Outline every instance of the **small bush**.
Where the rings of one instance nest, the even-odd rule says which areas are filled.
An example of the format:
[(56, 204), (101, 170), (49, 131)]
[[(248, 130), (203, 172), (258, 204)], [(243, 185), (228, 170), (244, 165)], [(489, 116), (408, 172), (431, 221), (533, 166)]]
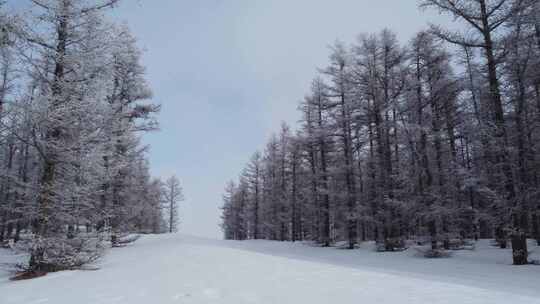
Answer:
[(99, 237), (93, 236), (81, 236), (70, 239), (54, 237), (55, 238), (35, 238), (29, 241), (18, 243), (15, 247), (16, 250), (26, 252), (30, 254), (30, 259), (27, 264), (18, 266), (22, 270), (14, 277), (19, 279), (30, 278), (40, 276), (44, 273), (68, 270), (81, 269), (82, 266), (96, 261), (101, 257), (105, 249), (104, 242)]

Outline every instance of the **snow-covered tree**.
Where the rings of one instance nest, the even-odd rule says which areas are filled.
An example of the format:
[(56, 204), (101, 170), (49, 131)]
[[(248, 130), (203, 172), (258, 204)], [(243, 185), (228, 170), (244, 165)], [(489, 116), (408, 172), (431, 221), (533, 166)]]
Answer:
[[(475, 1), (423, 0), (420, 6), (448, 14), (464, 25), (454, 31), (435, 24), (416, 34), (408, 44), (402, 46), (390, 29), (374, 34), (362, 34), (354, 44), (337, 43), (332, 47), (328, 64), (315, 79), (311, 90), (299, 107), (303, 117), (297, 132), (286, 131), (270, 138), (260, 164), (263, 174), (261, 200), (256, 204), (263, 232), (259, 237), (277, 240), (294, 240), (305, 238), (326, 246), (342, 241), (351, 249), (360, 240), (377, 240), (379, 250), (399, 250), (404, 248), (406, 237), (431, 246), (430, 256), (440, 256), (441, 251), (459, 247), (467, 239), (494, 238), (503, 249), (512, 240), (514, 264), (528, 264), (526, 237), (532, 237), (540, 241), (539, 185), (540, 177), (539, 141), (540, 105), (540, 33), (538, 0), (479, 0)], [(236, 215), (252, 214), (251, 203), (246, 206), (237, 202), (232, 209)], [(224, 225), (233, 230), (245, 227), (225, 224), (231, 217), (225, 217)], [(241, 193), (241, 187), (229, 188), (234, 193)], [(243, 195), (232, 195), (233, 200)]]
[(166, 211), (167, 220), (169, 233), (177, 232), (179, 224), (179, 203), (184, 200), (182, 189), (179, 179), (174, 175), (165, 180), (163, 184), (163, 198), (164, 208)]
[(160, 108), (149, 101), (152, 94), (146, 82), (136, 41), (127, 28), (118, 26), (108, 21), (105, 11), (117, 5), (118, 0), (37, 0), (29, 2), (29, 10), (19, 16), (5, 16), (0, 7), (0, 26), (2, 33), (0, 53), (0, 158), (3, 164), (0, 170), (0, 241), (9, 240), (19, 241), (24, 232), (25, 238), (22, 246), (30, 252), (29, 271), (48, 271), (74, 267), (98, 257), (105, 239), (115, 243), (124, 232), (162, 232), (164, 224), (160, 206), (162, 199), (158, 183), (150, 177), (145, 147), (140, 143), (140, 133), (156, 129), (157, 125), (153, 114)]

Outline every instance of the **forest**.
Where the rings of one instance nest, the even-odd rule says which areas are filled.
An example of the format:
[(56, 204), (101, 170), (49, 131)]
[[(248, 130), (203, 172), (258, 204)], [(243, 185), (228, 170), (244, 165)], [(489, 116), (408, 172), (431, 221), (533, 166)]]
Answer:
[(161, 107), (152, 101), (152, 92), (145, 78), (145, 69), (141, 63), (142, 53), (128, 27), (112, 21), (108, 12), (118, 4), (119, 0), (32, 0), (19, 12), (5, 10), (5, 2), (0, 4), (0, 245), (26, 253), (30, 259), (21, 266), (28, 274), (77, 268), (100, 257), (108, 245), (117, 246), (134, 240), (129, 233), (159, 233), (177, 230), (177, 203), (182, 196), (178, 178), (172, 177), (165, 182), (151, 176), (147, 155), (148, 147), (140, 141), (143, 134), (158, 129), (156, 115)]
[(223, 197), (222, 224), (225, 240), (261, 239), (285, 241), (311, 241), (323, 246), (341, 246), (352, 249), (364, 241), (376, 241), (378, 251), (398, 251), (407, 247), (407, 239), (431, 246), (425, 255), (431, 257), (445, 256), (447, 250), (459, 248), (478, 239), (492, 239), (501, 249), (511, 245), (513, 264), (518, 265), (528, 264), (527, 237), (540, 242), (540, 2), (536, 0), (421, 0), (418, 9), (434, 11), (453, 19), (456, 27), (450, 28), (437, 24), (429, 24), (406, 43), (401, 43), (391, 29), (361, 35), (351, 43), (337, 42), (332, 45), (328, 61), (314, 78), (311, 87), (298, 107), (303, 118), (293, 127), (283, 124), (280, 131), (271, 137), (263, 151), (255, 152), (238, 178), (227, 185)]

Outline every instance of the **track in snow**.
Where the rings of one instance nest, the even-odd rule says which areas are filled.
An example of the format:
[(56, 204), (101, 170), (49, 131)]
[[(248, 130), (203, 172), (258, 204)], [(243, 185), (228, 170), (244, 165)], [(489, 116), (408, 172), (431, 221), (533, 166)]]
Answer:
[[(474, 257), (460, 256), (454, 259), (429, 261), (398, 253), (399, 256), (377, 255), (367, 250), (346, 251), (329, 248), (311, 248), (305, 245), (260, 241), (241, 243), (237, 242), (215, 241), (178, 235), (146, 236), (130, 247), (113, 249), (101, 263), (101, 269), (97, 271), (69, 271), (50, 274), (45, 277), (21, 282), (0, 281), (0, 304), (30, 304), (34, 303), (75, 304), (116, 303), (120, 304), (215, 303), (229, 304), (256, 303), (310, 303), (337, 303), (341, 304), (356, 303), (399, 304), (414, 303), (491, 303), (540, 303), (538, 287), (529, 291), (528, 285), (510, 283), (504, 286), (492, 277), (507, 276), (508, 282), (525, 277), (532, 286), (540, 286), (540, 270), (534, 267), (516, 268), (502, 264), (487, 268), (481, 265), (475, 268)], [(483, 276), (489, 284), (474, 283), (475, 279)], [(449, 270), (448, 278), (440, 274), (440, 270)], [(415, 266), (425, 264), (429, 266), (419, 270)], [(477, 277), (470, 277), (471, 269), (476, 271)], [(448, 265), (455, 265), (454, 270), (448, 269)]]

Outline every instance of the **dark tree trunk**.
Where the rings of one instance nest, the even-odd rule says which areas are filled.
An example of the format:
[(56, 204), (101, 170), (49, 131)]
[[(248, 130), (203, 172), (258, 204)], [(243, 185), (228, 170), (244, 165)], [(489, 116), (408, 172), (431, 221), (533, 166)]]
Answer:
[(512, 235), (512, 242), (513, 264), (516, 265), (524, 265), (528, 264), (528, 260), (527, 241), (526, 234), (521, 232), (517, 232), (513, 234)]
[(5, 238), (4, 236), (6, 228), (5, 230), (5, 224), (0, 224), (0, 244), (4, 242)]
[(67, 238), (69, 239), (73, 239), (75, 236), (75, 229), (74, 225), (69, 225), (68, 227)]
[(319, 226), (320, 216), (320, 207), (321, 209), (320, 203), (318, 189), (317, 165), (314, 148), (312, 144), (310, 144), (310, 152), (309, 150), (310, 158), (310, 162), (312, 178), (311, 183), (311, 193), (314, 207), (316, 206), (314, 225), (312, 225), (312, 237), (311, 235), (312, 240), (320, 241), (320, 230)]
[(540, 219), (537, 212), (534, 212), (532, 216), (532, 221), (533, 237), (534, 237), (536, 241), (538, 246), (540, 246), (540, 227), (539, 223)]
[(496, 152), (496, 165), (500, 165), (505, 178), (504, 184), (508, 200), (514, 199), (515, 195), (514, 183), (511, 166), (508, 160), (506, 153), (508, 145), (508, 141), (505, 123), (504, 112), (500, 90), (500, 84), (497, 69), (497, 63), (495, 55), (495, 48), (492, 37), (487, 9), (485, 0), (480, 0), (481, 10), (481, 17), (484, 30), (483, 34), (485, 45), (484, 50), (487, 61), (488, 73), (488, 78), (492, 108), (494, 115), (493, 119), (495, 127), (494, 134), (498, 146)]
[(14, 228), (14, 226), (12, 222), (9, 222), (7, 226), (5, 238), (6, 240), (10, 240), (12, 237), (13, 232)]
[(431, 238), (431, 249), (433, 250), (437, 250), (438, 248), (437, 232), (436, 221), (432, 220), (429, 224), (429, 230)]
[(498, 244), (501, 249), (506, 249), (507, 247), (507, 238), (505, 230), (504, 232), (504, 227), (500, 226), (498, 227), (497, 227), (495, 235), (496, 235), (496, 240)]
[(260, 173), (259, 164), (257, 164), (255, 175), (256, 180), (255, 183), (255, 197), (254, 204), (255, 202), (254, 209), (254, 234), (253, 236), (255, 240), (259, 239), (259, 195), (260, 197), (259, 190), (259, 179), (260, 181), (259, 175)]
[(18, 220), (16, 224), (16, 228), (14, 238), (14, 242), (17, 243), (20, 239), (20, 233), (21, 231), (23, 226), (21, 220)]
[(292, 211), (291, 221), (292, 227), (292, 241), (295, 242), (298, 238), (298, 226), (299, 219), (298, 221), (297, 194), (297, 150), (293, 151), (292, 168), (292, 177), (291, 175), (292, 189), (291, 197)]
[(341, 109), (341, 113), (343, 140), (343, 155), (345, 162), (345, 179), (347, 190), (347, 210), (348, 214), (347, 219), (347, 230), (348, 248), (353, 250), (356, 243), (357, 234), (356, 207), (356, 187), (354, 178), (351, 143), (351, 136), (350, 119), (344, 93), (343, 91), (340, 97)]
[[(322, 245), (326, 247), (330, 245), (330, 200), (328, 190), (328, 183), (327, 160), (326, 148), (325, 139), (321, 133), (319, 136), (319, 146), (321, 161), (321, 188), (323, 196), (322, 201), (321, 211), (322, 229), (320, 233), (320, 241)], [(318, 123), (319, 131), (323, 130), (323, 111), (322, 96), (318, 96)]]

